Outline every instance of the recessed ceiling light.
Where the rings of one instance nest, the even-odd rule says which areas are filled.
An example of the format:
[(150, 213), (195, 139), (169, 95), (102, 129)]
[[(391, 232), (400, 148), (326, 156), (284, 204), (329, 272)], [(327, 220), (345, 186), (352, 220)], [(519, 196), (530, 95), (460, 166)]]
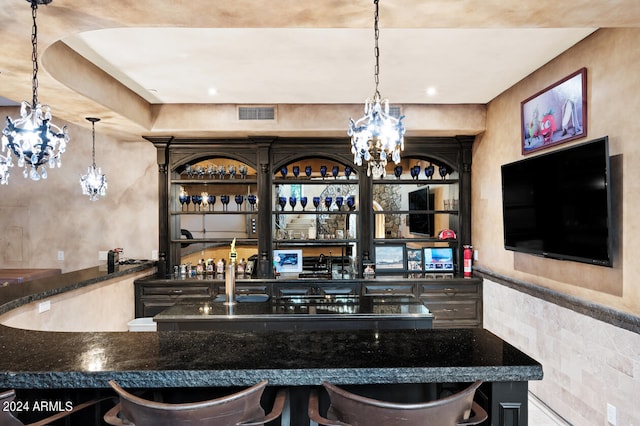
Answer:
[(216, 88), (212, 87), (210, 89), (209, 87), (208, 93), (210, 96), (214, 96), (217, 95), (218, 92)]
[(427, 96), (435, 96), (437, 94), (437, 90), (436, 87), (431, 86), (426, 89), (426, 92)]

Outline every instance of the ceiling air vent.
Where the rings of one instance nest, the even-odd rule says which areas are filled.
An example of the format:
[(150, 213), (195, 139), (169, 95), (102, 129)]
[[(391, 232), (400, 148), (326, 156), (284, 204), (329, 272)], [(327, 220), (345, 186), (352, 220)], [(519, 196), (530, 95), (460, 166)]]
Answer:
[(248, 106), (244, 107), (242, 106), (238, 108), (238, 116), (239, 120), (275, 120), (275, 106), (262, 106), (256, 107), (252, 106)]
[(398, 118), (402, 115), (402, 110), (400, 106), (391, 106), (390, 104), (389, 109), (389, 115), (393, 117)]

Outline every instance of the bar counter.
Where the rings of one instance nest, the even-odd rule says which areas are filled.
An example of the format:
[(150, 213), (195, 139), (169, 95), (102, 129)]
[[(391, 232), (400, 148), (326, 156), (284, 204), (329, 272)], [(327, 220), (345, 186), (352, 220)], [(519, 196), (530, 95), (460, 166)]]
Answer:
[[(41, 332), (0, 326), (0, 389), (108, 389), (108, 380), (115, 380), (124, 388), (174, 388), (248, 386), (268, 378), (270, 386), (304, 387), (318, 385), (324, 380), (338, 384), (373, 384), (471, 382), (477, 380), (488, 382), (492, 418), (515, 418), (514, 423), (507, 420), (500, 424), (526, 424), (527, 381), (543, 379), (542, 366), (536, 361), (485, 329), (365, 330), (295, 331), (191, 331), (131, 332)], [(12, 285), (0, 289), (1, 311), (72, 288), (89, 285), (106, 278), (85, 272), (58, 279), (48, 283), (33, 281), (30, 286)], [(504, 410), (516, 410), (519, 414), (504, 417)], [(129, 271), (138, 270), (151, 265), (135, 265)], [(73, 277), (85, 280), (72, 283)], [(29, 290), (41, 292), (29, 295)]]

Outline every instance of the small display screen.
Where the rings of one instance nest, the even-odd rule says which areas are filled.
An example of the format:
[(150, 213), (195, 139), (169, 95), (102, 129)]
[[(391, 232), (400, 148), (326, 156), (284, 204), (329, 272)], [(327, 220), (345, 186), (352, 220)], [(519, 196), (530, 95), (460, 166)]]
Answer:
[(453, 252), (452, 248), (424, 248), (424, 273), (454, 272), (454, 265)]
[(273, 257), (274, 266), (276, 271), (280, 273), (297, 273), (302, 272), (303, 268), (303, 261), (302, 250), (274, 250)]

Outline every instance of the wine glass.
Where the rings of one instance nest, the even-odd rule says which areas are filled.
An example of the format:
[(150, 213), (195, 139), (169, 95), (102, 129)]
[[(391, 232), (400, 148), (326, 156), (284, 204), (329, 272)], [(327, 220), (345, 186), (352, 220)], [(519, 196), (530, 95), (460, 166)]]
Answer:
[(349, 195), (347, 198), (346, 203), (349, 208), (351, 211), (355, 209), (355, 198), (353, 195)]
[(300, 167), (296, 165), (297, 166), (293, 166), (293, 169), (292, 169), (294, 177), (297, 179), (300, 173)]
[(230, 196), (228, 195), (222, 195), (221, 194), (220, 199), (223, 205), (223, 211), (228, 211), (228, 205), (230, 201)]
[(190, 178), (191, 178), (193, 173), (192, 170), (192, 166), (190, 164), (186, 164), (185, 167), (184, 173)]
[(339, 173), (339, 166), (333, 166), (332, 169), (332, 176), (335, 178), (333, 179), (337, 179), (337, 177)]
[(349, 179), (351, 174), (353, 170), (352, 167), (348, 166), (345, 166), (344, 174), (347, 180), (348, 179)]
[(236, 169), (234, 165), (230, 165), (228, 168), (229, 173), (230, 177), (230, 179), (235, 179), (236, 173)]
[(201, 166), (196, 166), (195, 171), (196, 174), (199, 179), (204, 177), (206, 170)]
[(320, 197), (316, 197), (318, 196), (314, 197), (313, 197), (312, 201), (314, 206), (316, 210), (317, 211), (320, 204)]
[(444, 180), (446, 176), (449, 172), (447, 166), (445, 165), (441, 165), (438, 170), (440, 175), (442, 178)]
[(414, 172), (414, 179), (417, 180), (419, 179), (419, 176), (421, 169), (420, 165), (417, 165), (417, 164), (413, 166)]
[(214, 195), (208, 195), (207, 202), (209, 209), (209, 211), (214, 210), (214, 206), (216, 202), (216, 196)]
[(224, 178), (226, 171), (224, 166), (222, 165), (217, 167), (218, 174), (220, 178), (220, 179), (224, 179)]
[(312, 173), (312, 167), (310, 166), (305, 166), (305, 173), (307, 177), (311, 177)]
[(181, 205), (181, 210), (183, 209), (184, 205), (187, 201), (189, 198), (189, 196), (187, 192), (183, 190), (182, 189), (179, 195), (179, 201)]
[(196, 195), (192, 196), (192, 202), (197, 206), (197, 210), (200, 211), (203, 199), (202, 195)]
[(402, 174), (403, 169), (401, 165), (396, 165), (394, 168), (394, 174), (397, 179), (401, 179), (400, 178)]
[(209, 165), (207, 168), (207, 172), (209, 176), (209, 178), (213, 179), (215, 177), (216, 171), (216, 166), (212, 165)]
[(436, 168), (432, 165), (434, 164), (431, 164), (425, 168), (425, 176), (429, 179), (431, 179), (434, 173), (435, 169)]
[(283, 179), (286, 178), (286, 177), (288, 173), (288, 168), (285, 166), (283, 166), (280, 170), (280, 172), (282, 176)]
[(327, 209), (327, 211), (329, 211), (332, 203), (333, 201), (332, 197), (325, 197), (324, 202), (325, 206)]
[(242, 179), (246, 179), (248, 171), (247, 166), (245, 165), (240, 165), (239, 167), (239, 171), (242, 177)]
[(279, 197), (278, 200), (278, 204), (280, 205), (281, 209), (281, 211), (284, 211), (284, 207), (286, 206), (287, 202), (287, 198), (285, 197)]
[(304, 211), (306, 207), (308, 199), (306, 196), (302, 196), (301, 198), (300, 196), (300, 203)]
[(191, 202), (193, 203), (194, 207), (194, 211), (197, 211), (197, 200), (198, 196), (196, 195), (192, 195), (191, 198)]
[(320, 173), (324, 181), (325, 176), (326, 178), (327, 170), (327, 166), (323, 165), (320, 168)]
[(255, 205), (257, 200), (257, 196), (253, 194), (251, 194), (247, 196), (248, 203), (250, 204), (252, 212), (254, 209), (255, 211)]
[(413, 167), (410, 168), (410, 172), (412, 179), (414, 179), (415, 181), (416, 177), (416, 169)]
[(341, 208), (344, 202), (344, 198), (341, 196), (337, 196), (335, 201), (336, 205), (338, 208), (338, 210), (341, 210)]
[(289, 196), (289, 203), (292, 208), (292, 212), (293, 210), (294, 212), (297, 201), (296, 197), (291, 196), (290, 198)]
[(237, 205), (237, 210), (240, 211), (241, 209), (241, 207), (244, 201), (244, 196), (242, 195), (235, 195), (234, 199)]
[(185, 203), (187, 207), (186, 210), (189, 211), (189, 205), (191, 201), (191, 197), (188, 195), (186, 195)]

